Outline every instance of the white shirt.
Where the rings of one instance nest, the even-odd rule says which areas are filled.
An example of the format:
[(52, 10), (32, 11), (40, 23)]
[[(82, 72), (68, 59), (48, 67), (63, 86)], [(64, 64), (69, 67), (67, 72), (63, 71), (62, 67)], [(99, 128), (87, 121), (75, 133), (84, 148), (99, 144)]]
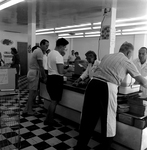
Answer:
[(48, 70), (47, 63), (47, 55), (45, 53), (43, 56), (43, 66), (45, 70)]
[(48, 71), (48, 75), (56, 75), (54, 74), (61, 75), (58, 73), (57, 64), (64, 64), (64, 60), (62, 55), (57, 51), (56, 50), (52, 50), (48, 55), (47, 60)]
[(147, 61), (143, 64), (141, 64), (139, 59), (138, 58), (133, 61), (133, 62), (137, 68), (139, 72), (140, 72), (143, 77), (147, 77)]
[(72, 62), (74, 61), (76, 57), (74, 56), (76, 55), (69, 55), (68, 60)]
[(94, 64), (93, 65), (90, 63), (88, 63), (88, 65), (86, 69), (80, 77), (83, 81), (85, 79), (89, 76), (90, 79), (93, 75), (94, 70), (99, 66), (100, 62), (101, 61), (95, 60)]
[[(133, 62), (137, 68), (139, 72), (140, 72), (143, 77), (147, 79), (147, 61), (143, 64), (141, 64), (139, 59), (138, 58), (133, 61)], [(147, 89), (141, 86), (140, 89), (142, 92), (142, 96), (145, 96), (146, 98), (147, 94)]]

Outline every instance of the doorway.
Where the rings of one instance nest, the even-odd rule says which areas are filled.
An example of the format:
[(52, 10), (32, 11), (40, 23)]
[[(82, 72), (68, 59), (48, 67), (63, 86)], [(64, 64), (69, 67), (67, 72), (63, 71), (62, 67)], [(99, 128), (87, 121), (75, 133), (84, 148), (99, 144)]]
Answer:
[(22, 76), (27, 75), (28, 67), (28, 58), (27, 54), (28, 56), (27, 51), (27, 47), (28, 43), (26, 42), (17, 42), (17, 47), (18, 53), (20, 57), (20, 69), (21, 67), (20, 72), (20, 76)]

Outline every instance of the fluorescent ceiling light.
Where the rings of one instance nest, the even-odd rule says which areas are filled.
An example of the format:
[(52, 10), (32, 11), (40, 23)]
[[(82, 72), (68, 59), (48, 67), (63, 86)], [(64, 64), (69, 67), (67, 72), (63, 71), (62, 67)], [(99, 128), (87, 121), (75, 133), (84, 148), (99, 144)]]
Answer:
[(9, 7), (21, 2), (25, 1), (23, 0), (10, 0), (6, 2), (1, 4), (0, 6), (0, 10), (2, 10)]
[(100, 29), (102, 27), (100, 26), (96, 26), (98, 27), (93, 27), (93, 29)]
[(117, 33), (114, 35), (121, 35), (121, 33)]
[(58, 36), (69, 36), (71, 34), (66, 33), (68, 34), (58, 34)]
[(47, 34), (51, 34), (55, 32), (53, 31), (49, 32), (44, 32), (36, 33), (36, 35), (40, 35)]
[(122, 30), (123, 32), (134, 31), (138, 31), (147, 30), (147, 27), (140, 27), (142, 28), (138, 28), (126, 29)]
[(73, 29), (65, 30), (55, 31), (55, 33), (70, 32), (73, 31), (78, 31), (87, 30), (91, 30), (91, 27), (86, 27), (88, 28), (81, 28)]
[(84, 36), (67, 36), (62, 38), (67, 38), (65, 39), (70, 38), (82, 38)]
[(147, 31), (144, 31), (140, 32), (128, 32), (122, 33), (122, 35), (126, 35), (137, 34), (147, 34)]
[(83, 33), (75, 33), (75, 35), (83, 35)]
[(121, 32), (121, 30), (116, 30), (116, 33)]
[(96, 22), (98, 23), (93, 23), (93, 25), (101, 25), (101, 22)]
[(85, 34), (99, 34), (100, 32), (101, 31), (98, 31), (94, 32), (85, 32)]
[(75, 25), (62, 27), (55, 28), (56, 30), (65, 29), (74, 28), (79, 27), (90, 26), (91, 24), (92, 23), (89, 23), (85, 24)]
[(54, 28), (51, 28), (47, 29), (42, 29), (36, 30), (36, 34), (38, 32), (42, 32), (54, 30)]
[(101, 35), (99, 34), (95, 35), (85, 35), (85, 37), (99, 37)]
[(124, 19), (120, 19), (116, 20), (116, 23), (123, 22), (137, 21), (142, 20), (147, 20), (147, 16), (143, 16), (141, 17), (130, 18)]
[(142, 25), (147, 24), (147, 22), (135, 22), (137, 23), (132, 23), (120, 24), (115, 25), (115, 27), (118, 27), (129, 26)]

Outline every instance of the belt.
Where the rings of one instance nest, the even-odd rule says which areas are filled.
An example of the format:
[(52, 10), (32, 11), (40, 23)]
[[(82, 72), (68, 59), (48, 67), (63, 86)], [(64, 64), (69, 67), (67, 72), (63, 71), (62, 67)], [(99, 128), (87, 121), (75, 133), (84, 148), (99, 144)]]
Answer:
[(100, 80), (104, 82), (110, 82), (108, 80), (98, 77), (93, 77), (92, 79)]

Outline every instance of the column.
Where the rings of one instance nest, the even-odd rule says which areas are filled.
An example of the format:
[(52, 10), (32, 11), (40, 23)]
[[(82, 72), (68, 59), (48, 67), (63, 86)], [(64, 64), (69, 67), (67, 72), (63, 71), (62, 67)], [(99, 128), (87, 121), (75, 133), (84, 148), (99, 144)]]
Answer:
[(28, 63), (29, 63), (31, 55), (30, 49), (34, 46), (36, 45), (36, 33), (35, 35), (36, 29), (36, 0), (35, 0), (31, 3), (30, 1), (28, 4)]
[(100, 60), (107, 54), (109, 54), (114, 53), (115, 43), (115, 26), (116, 14), (117, 4), (117, 0), (112, 0), (112, 7), (110, 8), (106, 8), (104, 9), (104, 13), (103, 18), (101, 24), (101, 34), (98, 44), (98, 56)]

